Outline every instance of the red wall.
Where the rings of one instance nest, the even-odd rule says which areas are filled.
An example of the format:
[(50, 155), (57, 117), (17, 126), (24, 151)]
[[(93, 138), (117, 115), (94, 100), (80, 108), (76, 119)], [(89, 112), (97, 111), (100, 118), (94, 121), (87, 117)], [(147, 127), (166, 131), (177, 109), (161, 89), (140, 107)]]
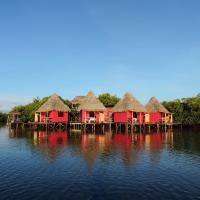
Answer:
[[(50, 111), (49, 113), (49, 117), (51, 122), (55, 122), (55, 123), (57, 122), (68, 123), (68, 112), (64, 112), (64, 113), (63, 117), (58, 117), (58, 111)], [(46, 113), (41, 113), (41, 117), (40, 122), (45, 122)]]
[(114, 115), (114, 122), (117, 123), (127, 123), (128, 121), (128, 113), (126, 112), (116, 112), (112, 115)]
[[(114, 115), (114, 122), (117, 123), (124, 123), (131, 122), (132, 118), (132, 112), (116, 112), (112, 115)], [(144, 113), (141, 113), (141, 117), (140, 118), (140, 114), (139, 112), (137, 117), (138, 121), (140, 124), (144, 122)]]
[(161, 123), (162, 121), (162, 113), (158, 112), (154, 113), (150, 113), (150, 123)]

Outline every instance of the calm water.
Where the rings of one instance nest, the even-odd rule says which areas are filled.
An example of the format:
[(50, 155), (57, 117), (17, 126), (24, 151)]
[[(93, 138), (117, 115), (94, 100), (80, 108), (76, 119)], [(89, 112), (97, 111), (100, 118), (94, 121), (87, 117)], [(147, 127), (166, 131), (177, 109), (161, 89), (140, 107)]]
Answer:
[(85, 134), (68, 134), (65, 132), (53, 132), (49, 134), (42, 132), (25, 131), (17, 132), (10, 131), (6, 128), (0, 128), (0, 199), (88, 199), (176, 199), (200, 199), (200, 132), (190, 131), (161, 133), (126, 135), (128, 134), (115, 134), (107, 133), (103, 135)]

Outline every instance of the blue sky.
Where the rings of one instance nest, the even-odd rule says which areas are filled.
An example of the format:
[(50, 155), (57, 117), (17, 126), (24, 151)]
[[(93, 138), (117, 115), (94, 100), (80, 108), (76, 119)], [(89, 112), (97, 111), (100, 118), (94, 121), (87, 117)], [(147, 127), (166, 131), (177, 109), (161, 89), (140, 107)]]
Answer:
[(161, 101), (184, 97), (193, 96), (200, 92), (200, 0), (169, 0), (165, 1), (157, 0), (84, 0), (80, 1), (56, 0), (0, 0), (0, 67), (1, 71), (0, 86), (0, 110), (6, 110), (15, 105), (29, 101), (33, 98), (46, 96), (56, 92), (65, 98), (71, 99), (76, 95), (85, 95), (89, 90), (93, 90), (96, 94), (107, 92), (121, 96), (127, 91), (132, 92), (142, 103), (146, 103), (151, 96), (157, 96)]

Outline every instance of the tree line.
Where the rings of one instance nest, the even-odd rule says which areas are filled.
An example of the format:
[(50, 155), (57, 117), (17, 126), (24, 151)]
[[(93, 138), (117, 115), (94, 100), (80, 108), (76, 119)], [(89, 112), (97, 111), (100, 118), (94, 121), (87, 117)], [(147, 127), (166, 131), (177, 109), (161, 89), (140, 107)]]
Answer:
[(164, 101), (162, 104), (172, 113), (173, 113), (175, 123), (179, 123), (185, 125), (199, 125), (200, 123), (200, 94), (198, 94), (198, 95), (194, 97), (178, 99), (171, 101)]
[(7, 121), (7, 114), (5, 113), (0, 112), (0, 125), (3, 124), (5, 124)]
[[(169, 110), (169, 111), (173, 113), (175, 123), (180, 123), (186, 125), (193, 125), (200, 124), (200, 94), (198, 94), (198, 95), (194, 97), (178, 99), (171, 101), (165, 101), (161, 103)], [(40, 98), (36, 98), (30, 103), (26, 105), (21, 105), (16, 107), (11, 110), (13, 111), (17, 111), (21, 113), (21, 117), (20, 118), (22, 122), (34, 121), (34, 118), (35, 112), (41, 105), (47, 101), (49, 97), (45, 97), (41, 99)], [(98, 96), (99, 100), (106, 106), (104, 107), (112, 107), (121, 99), (115, 95), (112, 95), (108, 93), (103, 93)], [(6, 122), (7, 115), (3, 113), (0, 113), (0, 122)], [(66, 104), (71, 108), (72, 106), (70, 101), (68, 100), (63, 99), (60, 97), (64, 102)]]

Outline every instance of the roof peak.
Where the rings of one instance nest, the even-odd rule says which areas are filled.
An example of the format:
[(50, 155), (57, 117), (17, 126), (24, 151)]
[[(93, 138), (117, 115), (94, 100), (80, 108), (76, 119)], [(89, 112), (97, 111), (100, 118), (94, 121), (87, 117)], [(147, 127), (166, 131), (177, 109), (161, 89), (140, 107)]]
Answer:
[(149, 101), (148, 102), (145, 107), (148, 112), (158, 112), (169, 113), (169, 112), (160, 102), (156, 97), (151, 97)]
[(48, 97), (48, 100), (36, 111), (39, 112), (46, 112), (56, 110), (54, 111), (59, 111), (66, 112), (70, 111), (70, 109), (57, 94), (53, 94), (52, 97), (51, 95), (49, 99)]
[(94, 92), (91, 90), (87, 93), (86, 97), (87, 96), (91, 95), (95, 96)]
[(55, 93), (54, 93), (50, 96), (53, 97), (58, 97), (60, 96)]
[(80, 110), (93, 111), (102, 111), (106, 109), (102, 102), (98, 99), (92, 91), (89, 91), (88, 93), (83, 99), (78, 109), (80, 112)]
[(137, 112), (145, 112), (145, 108), (144, 107), (132, 94), (133, 93), (127, 92), (126, 92), (121, 100), (114, 106), (113, 111), (118, 112), (134, 111)]

